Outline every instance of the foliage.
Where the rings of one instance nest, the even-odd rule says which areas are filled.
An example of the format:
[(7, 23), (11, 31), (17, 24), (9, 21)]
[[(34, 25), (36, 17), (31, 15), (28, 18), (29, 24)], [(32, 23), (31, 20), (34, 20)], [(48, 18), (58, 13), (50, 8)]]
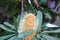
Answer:
[[(32, 40), (60, 40), (60, 27), (59, 26), (60, 26), (60, 23), (59, 22), (60, 22), (60, 14), (57, 14), (55, 11), (52, 11), (55, 10), (55, 9), (52, 10), (48, 8), (43, 7), (42, 5), (45, 5), (47, 1), (47, 0), (45, 1), (45, 0), (39, 0), (37, 1), (35, 0), (37, 2), (37, 5), (36, 5), (33, 3), (34, 1), (30, 0), (31, 3), (28, 2), (28, 0), (24, 0), (24, 3), (23, 4), (24, 4), (24, 11), (23, 11), (23, 14), (24, 14), (24, 12), (27, 12), (27, 13), (33, 13), (36, 16), (36, 19), (38, 19), (38, 23), (37, 23), (37, 30), (35, 36), (32, 38)], [(35, 31), (34, 30), (28, 30), (23, 32), (24, 32), (18, 33), (19, 23), (21, 18), (21, 1), (18, 1), (18, 0), (1, 0), (0, 5), (2, 6), (0, 7), (0, 11), (2, 11), (2, 12), (0, 12), (4, 16), (1, 16), (0, 20), (1, 19), (1, 21), (4, 20), (2, 23), (0, 23), (0, 29), (1, 29), (1, 32), (0, 32), (1, 34), (0, 34), (0, 40), (22, 40), (25, 37)], [(57, 20), (58, 19), (58, 22), (57, 22), (58, 27), (55, 28), (55, 27), (48, 27), (46, 26), (47, 23), (54, 23), (52, 21), (56, 16), (58, 16)], [(6, 15), (7, 19), (6, 18), (4, 18), (5, 16), (3, 14), (5, 14)], [(39, 5), (39, 7), (36, 7), (37, 5)], [(49, 20), (47, 21), (47, 20)], [(5, 19), (5, 20), (4, 19)], [(5, 33), (4, 33), (5, 32)]]

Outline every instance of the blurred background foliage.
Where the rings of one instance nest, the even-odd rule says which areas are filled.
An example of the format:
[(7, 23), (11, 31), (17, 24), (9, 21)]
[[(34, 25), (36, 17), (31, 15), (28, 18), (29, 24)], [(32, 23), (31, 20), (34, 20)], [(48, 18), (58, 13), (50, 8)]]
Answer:
[[(40, 15), (43, 14), (41, 15), (43, 16), (38, 16), (38, 19), (43, 18), (41, 19), (42, 21), (41, 25), (39, 25), (40, 29), (39, 30), (38, 34), (37, 32), (36, 34), (32, 40), (60, 40), (60, 0), (5, 0), (0, 0), (0, 40), (19, 40), (29, 34), (31, 32), (26, 31), (28, 32), (24, 32), (18, 37), (17, 38), (18, 34), (18, 27), (20, 16), (22, 12), (24, 13), (25, 12), (30, 13), (34, 13), (35, 15), (39, 15), (39, 13), (42, 13)], [(46, 25), (47, 23), (54, 24), (52, 25), (56, 25), (59, 27), (47, 27)], [(23, 1), (23, 8), (22, 5), (22, 1)], [(25, 33), (26, 33), (26, 35), (22, 35)], [(22, 37), (19, 39), (19, 38), (21, 35)], [(39, 24), (41, 22), (40, 20)], [(40, 26), (41, 26), (42, 27), (40, 27)]]

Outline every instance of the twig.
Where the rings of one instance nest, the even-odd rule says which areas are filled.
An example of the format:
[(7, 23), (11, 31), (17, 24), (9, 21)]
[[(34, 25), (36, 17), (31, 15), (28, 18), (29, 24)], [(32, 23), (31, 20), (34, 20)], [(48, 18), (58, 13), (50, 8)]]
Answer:
[(56, 6), (55, 10), (57, 13), (58, 15), (58, 12), (56, 11), (60, 5), (60, 3)]
[(21, 14), (23, 14), (23, 0), (21, 0)]

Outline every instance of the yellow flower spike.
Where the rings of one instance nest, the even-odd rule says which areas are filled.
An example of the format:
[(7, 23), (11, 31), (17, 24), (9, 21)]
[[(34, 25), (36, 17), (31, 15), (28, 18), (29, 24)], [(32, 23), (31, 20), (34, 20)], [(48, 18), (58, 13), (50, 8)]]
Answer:
[[(38, 26), (36, 25), (36, 16), (33, 14), (32, 13), (25, 14), (25, 15), (23, 13), (22, 18), (20, 19), (19, 30), (18, 30), (18, 33), (24, 32), (28, 30), (36, 30), (37, 28), (36, 26)], [(31, 40), (34, 37), (36, 32), (35, 31), (27, 36), (23, 38), (23, 40)], [(24, 16), (23, 16), (24, 15)]]
[(34, 29), (35, 25), (35, 20), (36, 20), (34, 15), (31, 13), (27, 14), (25, 17), (24, 24), (22, 29), (24, 30), (22, 31), (30, 30)]
[[(31, 13), (27, 14), (25, 17), (24, 24), (22, 28), (22, 31), (30, 30), (34, 30), (35, 26), (36, 19), (34, 15)], [(22, 39), (24, 40), (31, 40), (35, 34), (35, 32), (32, 33), (27, 36)]]

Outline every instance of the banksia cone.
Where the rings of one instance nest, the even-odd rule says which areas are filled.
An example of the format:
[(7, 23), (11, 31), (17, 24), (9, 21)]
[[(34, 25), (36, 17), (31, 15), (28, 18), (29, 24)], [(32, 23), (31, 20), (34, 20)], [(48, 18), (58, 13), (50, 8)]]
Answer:
[[(30, 13), (25, 15), (23, 25), (21, 31), (23, 32), (27, 30), (35, 30), (36, 28), (35, 23), (36, 25), (36, 18), (34, 14)], [(34, 32), (32, 33), (27, 36), (22, 39), (24, 40), (31, 40), (34, 36), (36, 32)]]
[(24, 24), (22, 29), (24, 30), (22, 31), (30, 30), (34, 29), (35, 25), (35, 20), (36, 20), (34, 15), (30, 13), (26, 15), (24, 20)]
[[(25, 16), (24, 24), (22, 29), (24, 30), (22, 31), (29, 30), (34, 30), (35, 26), (35, 20), (36, 20), (34, 15), (30, 13)], [(22, 39), (25, 40), (31, 40), (35, 34), (34, 32), (24, 38)]]

